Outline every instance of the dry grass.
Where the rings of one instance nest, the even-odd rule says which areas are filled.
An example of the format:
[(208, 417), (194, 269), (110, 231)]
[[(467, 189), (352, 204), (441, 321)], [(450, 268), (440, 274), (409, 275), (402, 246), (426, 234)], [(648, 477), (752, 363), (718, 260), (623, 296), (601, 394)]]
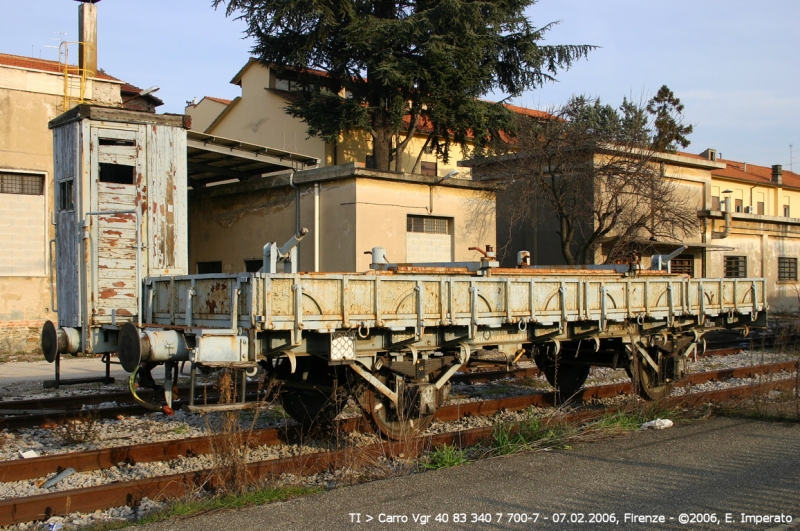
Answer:
[(54, 434), (61, 440), (64, 445), (71, 445), (94, 442), (99, 429), (98, 416), (95, 412), (90, 411), (88, 412), (81, 412), (77, 414), (72, 418), (57, 426), (53, 430)]
[[(221, 494), (242, 495), (250, 490), (256, 482), (247, 468), (254, 443), (254, 430), (259, 417), (260, 407), (267, 404), (260, 404), (255, 408), (244, 413), (240, 410), (222, 411), (208, 414), (206, 421), (207, 432), (213, 436), (211, 454), (213, 465), (216, 472), (212, 482), (217, 492)], [(239, 390), (231, 371), (220, 371), (216, 386), (220, 395), (219, 404), (231, 404), (240, 401)], [(259, 396), (271, 396), (271, 393), (259, 393)], [(263, 385), (263, 379), (258, 390), (260, 391)]]

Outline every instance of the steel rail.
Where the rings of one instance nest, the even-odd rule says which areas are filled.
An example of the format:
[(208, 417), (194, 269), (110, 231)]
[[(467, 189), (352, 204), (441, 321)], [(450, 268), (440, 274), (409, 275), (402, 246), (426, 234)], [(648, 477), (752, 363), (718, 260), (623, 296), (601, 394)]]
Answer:
[[(197, 489), (213, 487), (220, 474), (214, 470), (203, 470), (193, 472), (71, 490), (0, 501), (0, 526), (37, 520), (45, 520), (52, 516), (72, 512), (87, 512), (125, 505), (137, 507), (145, 496), (156, 501), (184, 496)], [(415, 457), (425, 450), (446, 444), (462, 447), (474, 445), (491, 437), (494, 426), (419, 437), (405, 441), (381, 442), (366, 446), (250, 463), (247, 468), (250, 476), (256, 481), (286, 473), (309, 475), (332, 469), (357, 466), (371, 462), (380, 457)], [(686, 395), (665, 400), (666, 404), (673, 407), (685, 405), (694, 406), (711, 401), (719, 401), (750, 396), (755, 392), (794, 389), (796, 380), (787, 379)], [(598, 412), (581, 412), (566, 421), (585, 420), (621, 409), (609, 408)]]
[[(110, 468), (122, 463), (131, 464), (169, 460), (206, 454), (213, 450), (217, 436), (202, 436), (173, 441), (163, 441), (151, 443), (78, 452), (57, 454), (21, 460), (0, 461), (0, 483), (38, 478), (69, 468), (79, 472)], [(435, 419), (443, 422), (458, 420), (467, 416), (489, 416), (501, 411), (517, 411), (533, 407), (548, 407), (553, 405), (553, 393), (549, 392), (444, 406), (436, 412)], [(694, 385), (713, 380), (733, 378), (743, 378), (797, 369), (797, 362), (792, 361), (756, 366), (718, 370), (692, 374), (683, 382)], [(273, 445), (298, 442), (302, 436), (298, 426), (254, 430), (247, 441), (250, 446)], [(574, 399), (578, 401), (613, 397), (632, 391), (629, 382), (584, 388)], [(369, 430), (367, 426), (362, 424), (360, 417), (343, 420), (339, 428), (344, 431)]]

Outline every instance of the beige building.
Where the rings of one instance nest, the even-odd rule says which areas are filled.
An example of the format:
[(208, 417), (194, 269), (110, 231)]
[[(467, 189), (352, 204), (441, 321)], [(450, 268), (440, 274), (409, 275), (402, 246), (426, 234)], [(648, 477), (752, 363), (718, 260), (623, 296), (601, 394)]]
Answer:
[(150, 111), (163, 102), (150, 95), (139, 98), (140, 89), (101, 72), (83, 78), (77, 66), (69, 66), (70, 74), (65, 76), (65, 65), (59, 62), (4, 54), (0, 54), (0, 354), (6, 355), (37, 350), (42, 321), (55, 318), (52, 274), (53, 250), (49, 243), (56, 236), (53, 221), (53, 137), (47, 123), (82, 100), (100, 105)]
[[(308, 137), (307, 125), (299, 119), (291, 116), (285, 112), (290, 96), (298, 87), (292, 80), (279, 77), (274, 69), (251, 57), (230, 82), (241, 88), (241, 95), (230, 101), (206, 96), (199, 101), (188, 104), (184, 112), (192, 117), (192, 130), (217, 136), (224, 137), (319, 158), (323, 167), (358, 162), (369, 166), (372, 153), (372, 141), (370, 135), (364, 132), (351, 132), (340, 136), (337, 142), (329, 143), (317, 137)], [(458, 145), (451, 145), (451, 158), (446, 164), (436, 158), (435, 154), (425, 147), (426, 131), (423, 125), (407, 145), (403, 159), (402, 172), (441, 177), (458, 168), (457, 161), (467, 158)], [(513, 111), (527, 113), (539, 113), (517, 107), (509, 106)], [(461, 169), (462, 173), (468, 174), (468, 170)]]
[[(677, 195), (697, 212), (699, 229), (678, 239), (641, 241), (643, 267), (649, 267), (651, 254), (667, 254), (686, 244), (687, 249), (671, 262), (672, 271), (707, 278), (723, 277), (730, 278), (766, 277), (768, 281), (768, 301), (773, 311), (796, 311), (800, 306), (800, 285), (798, 281), (798, 257), (800, 253), (800, 218), (796, 217), (800, 208), (800, 175), (783, 170), (780, 166), (767, 167), (721, 159), (712, 148), (698, 155), (686, 153), (657, 153), (652, 162), (660, 165), (663, 177), (675, 185)], [(518, 251), (525, 250), (531, 252), (531, 262), (536, 265), (560, 265), (565, 263), (560, 246), (559, 226), (555, 217), (539, 209), (534, 222), (519, 222), (510, 214), (515, 210), (516, 190), (509, 188), (498, 193), (497, 215), (498, 243), (508, 243), (502, 265), (513, 266)], [(498, 159), (490, 164), (481, 164), (472, 168), (474, 178), (480, 181), (498, 179), (508, 171), (508, 163)], [(595, 248), (594, 263), (603, 263), (608, 256), (606, 243)], [(606, 241), (615, 238), (612, 233)]]
[(495, 197), (483, 184), (467, 180), (369, 170), (358, 164), (350, 164), (279, 174), (258, 179), (197, 189), (189, 191), (190, 273), (256, 271), (262, 266), (263, 246), (269, 242), (285, 243), (299, 228), (309, 228), (309, 234), (299, 244), (299, 271), (363, 271), (368, 269), (372, 258), (366, 253), (376, 246), (385, 247), (388, 261), (397, 263), (477, 260), (479, 255), (468, 247), (495, 245)]

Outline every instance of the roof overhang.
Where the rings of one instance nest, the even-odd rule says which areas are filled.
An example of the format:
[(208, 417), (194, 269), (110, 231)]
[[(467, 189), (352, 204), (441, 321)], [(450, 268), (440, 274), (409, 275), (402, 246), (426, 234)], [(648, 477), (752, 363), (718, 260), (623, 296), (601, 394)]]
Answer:
[(259, 177), (264, 174), (285, 170), (293, 170), (298, 171), (319, 165), (321, 161), (317, 158), (240, 141), (188, 130), (187, 135), (187, 168), (189, 185), (195, 188), (201, 188), (208, 184), (224, 181), (244, 181)]

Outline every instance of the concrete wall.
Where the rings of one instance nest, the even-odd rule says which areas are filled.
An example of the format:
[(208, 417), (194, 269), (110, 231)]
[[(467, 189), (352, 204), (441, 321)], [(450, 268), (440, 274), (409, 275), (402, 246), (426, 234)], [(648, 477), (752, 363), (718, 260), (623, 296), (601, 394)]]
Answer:
[(479, 259), (479, 252), (468, 251), (468, 247), (489, 245), (496, 246), (495, 204), (495, 194), (480, 190), (459, 188), (443, 185), (430, 186), (426, 184), (367, 179), (362, 177), (358, 182), (357, 196), (358, 204), (357, 217), (359, 221), (357, 240), (357, 271), (369, 268), (370, 256), (362, 254), (376, 246), (385, 246), (389, 262), (408, 262), (406, 227), (408, 215), (429, 215), (453, 219), (452, 252), (454, 261), (470, 261)]
[[(39, 173), (44, 175), (44, 196), (0, 194), (0, 275), (0, 354), (38, 351), (39, 335), (43, 320), (57, 320), (51, 304), (50, 270), (47, 261), (47, 242), (55, 236), (55, 228), (49, 223), (53, 210), (53, 135), (46, 124), (61, 113), (63, 104), (64, 78), (58, 74), (4, 66), (0, 66), (0, 172), (7, 171)], [(107, 105), (120, 104), (120, 82), (89, 80), (86, 89), (86, 96)]]

